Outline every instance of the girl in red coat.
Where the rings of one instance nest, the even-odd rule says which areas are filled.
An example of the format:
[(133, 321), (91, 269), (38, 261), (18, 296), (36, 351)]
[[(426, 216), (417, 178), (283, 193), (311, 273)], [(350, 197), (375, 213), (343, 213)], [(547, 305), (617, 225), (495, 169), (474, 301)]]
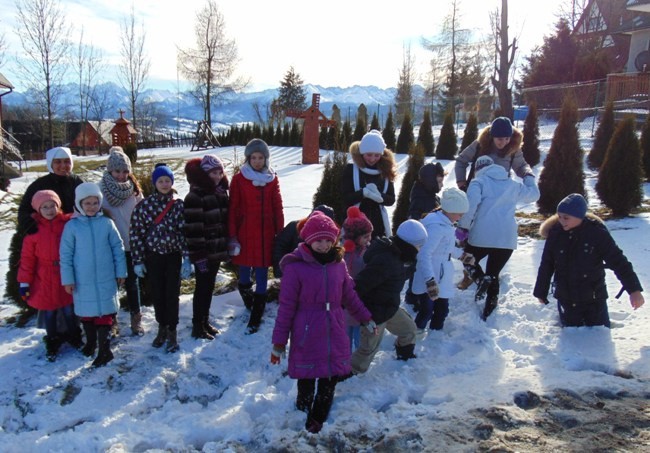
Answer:
[[(278, 178), (270, 165), (270, 152), (267, 144), (262, 139), (253, 139), (246, 146), (244, 154), (246, 159), (239, 172), (233, 176), (230, 188), (229, 227), (230, 242), (229, 246), (233, 264), (239, 265), (239, 290), (245, 305), (251, 312), (247, 329), (249, 334), (255, 333), (259, 328), (265, 307), (268, 275), (268, 267), (272, 265), (272, 252), (274, 239), (284, 226), (283, 207)], [(252, 290), (252, 274), (253, 270), (255, 274), (255, 291)]]
[[(35, 212), (32, 216), (39, 228), (36, 233), (24, 237), (17, 279), (20, 283), (20, 294), (29, 306), (39, 310), (38, 325), (47, 331), (44, 338), (47, 360), (54, 361), (63, 338), (76, 339), (75, 346), (80, 346), (81, 340), (76, 333), (78, 330), (72, 303), (72, 296), (67, 293), (62, 285), (59, 264), (59, 247), (64, 227), (71, 215), (62, 213), (60, 198), (53, 190), (41, 190), (34, 194), (31, 204)], [(60, 313), (63, 318), (68, 331), (62, 335), (58, 332), (57, 321)]]

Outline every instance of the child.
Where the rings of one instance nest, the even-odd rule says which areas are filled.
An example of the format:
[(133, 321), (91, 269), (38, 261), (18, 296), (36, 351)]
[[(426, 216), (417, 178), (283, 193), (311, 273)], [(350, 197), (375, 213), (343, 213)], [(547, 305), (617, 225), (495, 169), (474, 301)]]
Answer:
[[(231, 239), (230, 247), (233, 264), (239, 266), (239, 290), (244, 303), (251, 313), (247, 328), (248, 335), (257, 332), (260, 326), (266, 303), (267, 295), (268, 269), (272, 264), (272, 254), (274, 238), (284, 227), (283, 207), (278, 177), (270, 165), (270, 152), (267, 144), (262, 139), (253, 139), (247, 144), (244, 152), (246, 160), (232, 180), (230, 190), (229, 232)], [(255, 271), (255, 292), (252, 291), (251, 271)]]
[(101, 213), (100, 209), (103, 197), (99, 186), (94, 183), (81, 183), (75, 190), (75, 206), (79, 214), (71, 219), (64, 228), (60, 248), (61, 282), (67, 292), (73, 295), (75, 314), (80, 317), (86, 334), (87, 342), (83, 350), (84, 355), (93, 356), (97, 345), (98, 353), (92, 364), (93, 367), (103, 366), (113, 359), (113, 354), (110, 348), (110, 338), (109, 333), (113, 318), (118, 308), (118, 286), (122, 284), (127, 275), (126, 261), (122, 241), (115, 224)]
[(635, 310), (641, 307), (644, 303), (641, 284), (630, 263), (618, 247), (601, 219), (592, 214), (587, 214), (587, 203), (582, 195), (575, 193), (564, 198), (558, 205), (556, 214), (544, 222), (540, 228), (540, 235), (546, 239), (533, 295), (542, 303), (548, 304), (547, 297), (553, 276), (553, 294), (556, 299), (561, 323), (566, 327), (593, 326), (610, 326), (607, 302), (608, 296), (605, 279), (605, 268), (612, 269), (630, 298), (630, 303)]
[(189, 256), (195, 267), (195, 287), (193, 297), (192, 337), (212, 340), (219, 331), (209, 323), (209, 314), (215, 281), (221, 262), (228, 261), (228, 189), (229, 185), (222, 161), (215, 155), (207, 154), (202, 158), (193, 158), (186, 163), (185, 170), (191, 188), (184, 201), (185, 235), (189, 252)]
[[(370, 243), (373, 229), (372, 224), (364, 214), (355, 205), (347, 209), (347, 217), (344, 222), (342, 230), (343, 234), (344, 242), (343, 246), (345, 251), (344, 258), (350, 276), (354, 279), (365, 266), (363, 257)], [(346, 309), (346, 321), (348, 328), (348, 335), (350, 339), (351, 350), (354, 350), (359, 347), (360, 341), (360, 332), (359, 323), (350, 316)]]
[[(99, 184), (104, 197), (102, 205), (103, 211), (114, 221), (124, 245), (128, 275), (125, 282), (126, 297), (130, 315), (131, 334), (141, 336), (145, 334), (142, 325), (142, 319), (139, 290), (136, 276), (133, 270), (133, 263), (130, 246), (129, 233), (130, 219), (135, 206), (143, 199), (142, 190), (137, 180), (132, 173), (131, 161), (119, 146), (115, 146), (110, 149), (105, 171)], [(116, 321), (113, 327), (117, 326)]]
[[(70, 218), (70, 214), (63, 214), (61, 210), (61, 202), (57, 194), (50, 190), (39, 190), (32, 197), (31, 205), (35, 212), (32, 216), (38, 227), (37, 231), (33, 234), (24, 237), (17, 279), (20, 283), (20, 294), (26, 303), (39, 311), (38, 316), (39, 327), (45, 327), (46, 335), (43, 339), (45, 344), (47, 360), (54, 361), (59, 347), (66, 336), (76, 339), (75, 345), (80, 347), (82, 344), (72, 304), (72, 298), (61, 285), (59, 262), (59, 247), (64, 226)], [(66, 332), (62, 337), (58, 333), (57, 318), (61, 315), (65, 322)]]
[(187, 279), (191, 273), (191, 263), (188, 258), (187, 245), (184, 233), (183, 201), (174, 197), (174, 176), (172, 170), (165, 163), (157, 163), (152, 173), (152, 182), (155, 189), (153, 193), (138, 204), (132, 214), (130, 226), (130, 236), (135, 274), (140, 278), (148, 275), (158, 329), (157, 334), (152, 343), (152, 347), (159, 348), (166, 344), (166, 352), (176, 352), (179, 348), (177, 340), (177, 328), (179, 317), (180, 278)]
[(454, 294), (453, 280), (454, 268), (450, 258), (454, 257), (469, 264), (474, 264), (471, 256), (455, 246), (455, 230), (454, 225), (468, 209), (469, 205), (466, 194), (459, 189), (452, 187), (442, 191), (441, 207), (422, 219), (422, 223), (428, 232), (428, 239), (418, 253), (416, 270), (413, 282), (413, 293), (418, 295), (420, 308), (415, 320), (419, 332), (423, 332), (426, 325), (430, 320), (429, 328), (433, 330), (442, 330), (444, 323), (449, 311), (449, 298)]
[[(374, 328), (370, 314), (354, 291), (354, 285), (342, 260), (343, 248), (335, 246), (340, 231), (333, 220), (316, 210), (308, 219), (299, 233), (303, 241), (291, 254), (286, 254), (279, 265), (284, 269), (279, 298), (279, 307), (272, 338), (273, 346), (270, 363), (278, 364), (290, 336), (290, 346), (288, 364), (288, 373), (291, 378), (298, 379), (297, 409), (307, 412), (306, 430), (313, 433), (319, 432), (328, 416), (332, 403), (336, 384), (340, 377), (350, 374), (350, 350), (346, 333), (343, 309), (344, 304), (357, 320)], [(316, 380), (318, 380), (317, 392), (314, 398)]]
[(409, 198), (409, 210), (408, 214), (410, 219), (420, 220), (428, 213), (440, 206), (440, 199), (438, 193), (442, 190), (445, 173), (444, 169), (440, 162), (432, 163), (425, 164), (421, 167), (418, 173), (418, 178), (413, 185)]

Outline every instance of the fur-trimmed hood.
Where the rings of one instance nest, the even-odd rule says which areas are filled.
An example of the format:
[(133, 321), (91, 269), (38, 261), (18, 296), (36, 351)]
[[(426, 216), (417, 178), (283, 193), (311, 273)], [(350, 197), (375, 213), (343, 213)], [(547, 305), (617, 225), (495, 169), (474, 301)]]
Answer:
[[(558, 214), (554, 214), (543, 222), (540, 226), (539, 230), (539, 234), (543, 239), (547, 239), (550, 232), (553, 227), (558, 224), (559, 220)], [(604, 221), (594, 214), (590, 213), (587, 213), (585, 219), (597, 222), (604, 226)]]
[[(383, 179), (386, 179), (390, 182), (394, 182), (397, 175), (394, 153), (390, 150), (386, 148), (377, 164), (377, 170), (379, 170)], [(350, 152), (353, 162), (360, 168), (366, 168), (366, 164), (360, 152), (359, 141), (355, 141), (350, 146)]]
[[(185, 167), (185, 171), (187, 179), (191, 186), (204, 190), (206, 192), (214, 192), (215, 188), (215, 184), (208, 174), (201, 167), (201, 158), (196, 157), (188, 160)], [(219, 184), (219, 186), (225, 190), (227, 190), (229, 186), (229, 182), (227, 176), (224, 171), (224, 175)]]
[[(513, 133), (510, 141), (506, 147), (498, 153), (504, 157), (509, 156), (513, 154), (520, 149), (523, 143), (523, 135), (521, 131), (513, 127)], [(478, 157), (482, 155), (489, 155), (492, 148), (492, 137), (490, 133), (490, 126), (486, 126), (480, 133), (478, 139), (479, 147), (480, 151)]]

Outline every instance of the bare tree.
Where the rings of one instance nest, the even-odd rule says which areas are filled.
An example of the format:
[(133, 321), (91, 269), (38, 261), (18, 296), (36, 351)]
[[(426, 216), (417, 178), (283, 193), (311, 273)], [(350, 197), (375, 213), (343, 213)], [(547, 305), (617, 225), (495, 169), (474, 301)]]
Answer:
[(133, 127), (136, 128), (137, 122), (137, 116), (136, 109), (138, 101), (148, 77), (150, 66), (150, 61), (145, 51), (145, 46), (146, 34), (142, 25), (140, 31), (136, 27), (135, 12), (132, 4), (130, 16), (124, 19), (121, 25), (121, 46), (120, 51), (122, 59), (119, 72), (120, 79), (123, 86), (129, 93), (131, 106), (132, 120)]
[(178, 49), (178, 63), (181, 74), (191, 81), (194, 85), (193, 94), (204, 107), (204, 119), (210, 126), (212, 123), (212, 106), (226, 93), (241, 90), (247, 85), (248, 81), (234, 75), (238, 61), (238, 53), (235, 41), (227, 37), (225, 20), (217, 5), (215, 0), (207, 0), (206, 5), (196, 14), (195, 35), (195, 48), (183, 49)]
[(5, 57), (7, 48), (7, 45), (4, 32), (0, 35), (0, 68), (2, 67), (5, 61)]
[(495, 53), (494, 62), (494, 72), (491, 81), (498, 95), (500, 108), (503, 115), (513, 119), (512, 92), (510, 82), (511, 67), (512, 67), (517, 49), (517, 39), (513, 38), (512, 42), (509, 41), (508, 28), (508, 0), (501, 0), (501, 10), (491, 15), (493, 28), (494, 44)]
[(590, 0), (566, 0), (559, 5), (558, 13), (557, 11), (556, 16), (558, 20), (565, 19), (571, 28), (572, 30), (576, 27), (577, 23), (590, 2)]
[(68, 38), (70, 31), (65, 15), (57, 0), (25, 0), (16, 3), (18, 26), (16, 30), (27, 58), (18, 60), (17, 62), (26, 79), (35, 91), (47, 121), (48, 137), (50, 147), (54, 146), (54, 133), (53, 120), (57, 98), (60, 92), (60, 85), (65, 73), (68, 53)]
[(403, 47), (403, 58), (402, 67), (399, 73), (399, 80), (395, 100), (396, 114), (397, 122), (401, 124), (406, 113), (413, 114), (413, 86), (415, 82), (416, 75), (415, 70), (415, 59), (411, 54), (410, 44), (408, 47)]
[(102, 63), (102, 53), (91, 44), (89, 45), (84, 44), (84, 31), (82, 27), (74, 63), (74, 67), (77, 75), (79, 88), (79, 119), (82, 135), (82, 154), (85, 154), (86, 144), (86, 129), (85, 125), (89, 117), (90, 107), (95, 97), (97, 79), (104, 66)]

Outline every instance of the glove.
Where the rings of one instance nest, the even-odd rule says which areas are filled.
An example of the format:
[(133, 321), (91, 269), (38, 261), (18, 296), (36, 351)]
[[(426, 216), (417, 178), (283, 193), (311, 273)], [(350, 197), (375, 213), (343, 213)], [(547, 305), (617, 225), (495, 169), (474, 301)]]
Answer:
[(455, 231), (455, 236), (457, 241), (460, 243), (467, 241), (469, 234), (468, 230), (464, 228), (458, 227), (457, 227)]
[(476, 261), (474, 256), (470, 253), (465, 252), (460, 256), (459, 260), (464, 264), (462, 265), (474, 266)]
[(377, 324), (371, 319), (364, 327), (371, 333), (372, 333), (376, 334), (377, 326)]
[(233, 238), (229, 241), (228, 248), (228, 252), (230, 256), (237, 256), (239, 255), (241, 250), (241, 246), (237, 238)]
[(431, 300), (435, 300), (438, 298), (439, 294), (439, 287), (437, 283), (433, 277), (426, 282), (427, 292), (428, 295)]
[(206, 273), (209, 271), (208, 264), (208, 260), (206, 259), (201, 259), (196, 262), (194, 266), (197, 273)]
[(26, 303), (30, 296), (30, 288), (28, 284), (25, 284), (21, 283), (19, 288), (19, 292), (22, 300)]
[(362, 189), (364, 197), (372, 200), (378, 203), (383, 203), (383, 198), (376, 185), (371, 182)]
[(281, 363), (281, 358), (285, 356), (286, 347), (283, 345), (274, 345), (271, 354), (270, 360), (271, 364), (277, 365)]
[(146, 268), (144, 264), (137, 264), (133, 266), (133, 268), (134, 272), (138, 278), (145, 278)]
[(188, 257), (184, 257), (182, 262), (181, 269), (180, 273), (181, 279), (188, 279), (190, 276), (192, 272), (192, 267), (191, 262)]

